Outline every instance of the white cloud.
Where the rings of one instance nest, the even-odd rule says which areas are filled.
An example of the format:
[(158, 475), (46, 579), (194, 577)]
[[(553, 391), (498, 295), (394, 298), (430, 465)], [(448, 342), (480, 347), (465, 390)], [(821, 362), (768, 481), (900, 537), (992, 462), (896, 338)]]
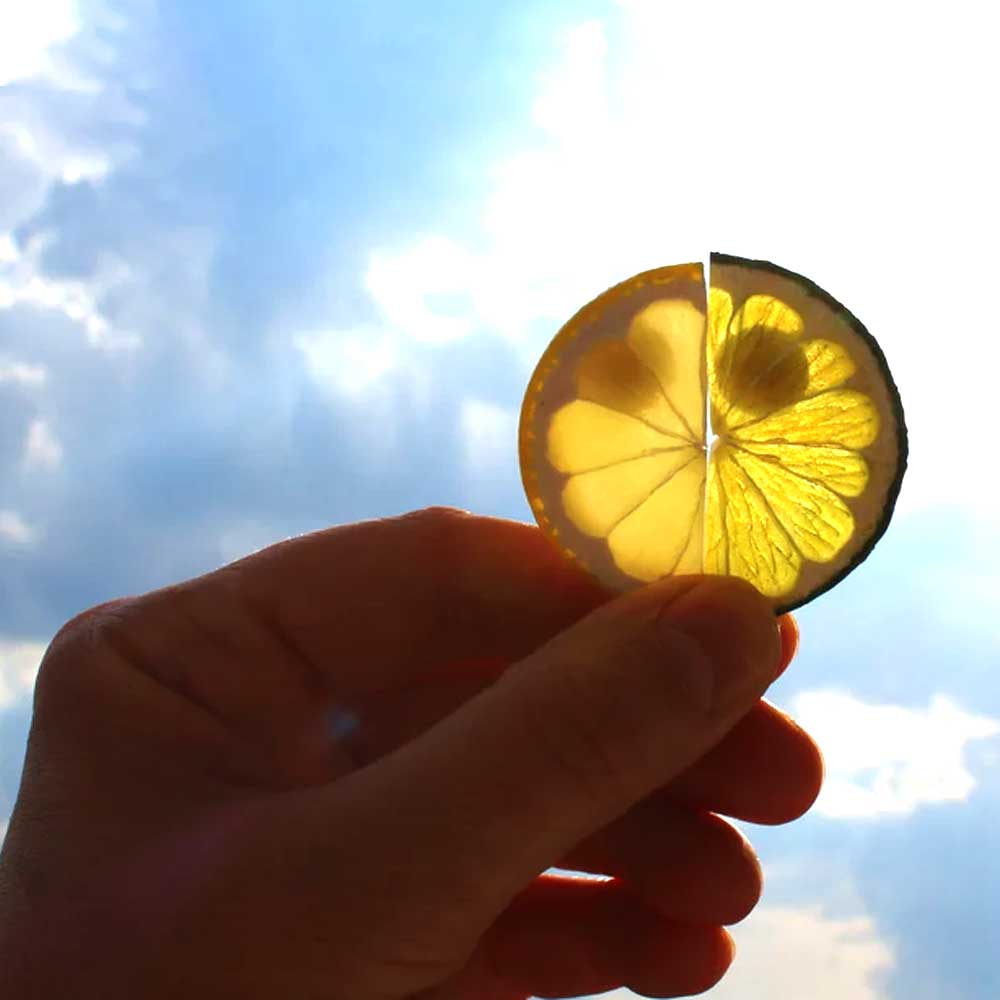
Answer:
[(17, 79), (39, 75), (51, 68), (50, 50), (57, 45), (66, 42), (79, 31), (80, 25), (76, 0), (32, 0), (32, 2), (13, 5), (3, 14), (3, 31), (0, 35), (0, 85), (8, 84)]
[(39, 533), (37, 529), (25, 521), (18, 512), (7, 509), (0, 509), (0, 541), (6, 541), (18, 545), (31, 545), (37, 538)]
[[(0, 94), (0, 265), (16, 263), (19, 256), (9, 233), (40, 209), (53, 185), (105, 177), (124, 150), (103, 145), (99, 137), (105, 120), (127, 117), (124, 106), (98, 80), (83, 78), (71, 53), (84, 35), (80, 14), (75, 0), (40, 0), (36, 3), (18, 5), (17, 13), (5, 16), (0, 43), (0, 85), (17, 80), (17, 85)], [(0, 270), (0, 305), (10, 302), (10, 291), (4, 291), (5, 278)]]
[(848, 819), (909, 815), (921, 806), (966, 800), (977, 784), (964, 759), (968, 744), (1000, 735), (1000, 721), (967, 713), (946, 695), (935, 695), (926, 709), (915, 709), (889, 704), (868, 704), (848, 694), (835, 691), (804, 692), (792, 698), (791, 711), (822, 747), (827, 775), (814, 811), (829, 817)]
[(40, 663), (47, 647), (41, 643), (0, 638), (0, 711), (32, 690)]
[(510, 409), (472, 398), (463, 401), (460, 413), (460, 426), (463, 436), (465, 467), (472, 477), (481, 477), (496, 473), (505, 476), (510, 468), (517, 467), (516, 440), (517, 414)]
[(348, 424), (341, 421), (331, 429), (331, 436), (341, 443), (352, 445), (371, 466), (394, 462), (398, 456), (401, 439), (408, 426), (425, 419), (432, 401), (429, 368), (418, 358), (402, 363), (403, 355), (398, 336), (388, 329), (361, 328), (298, 333), (292, 341), (300, 356), (306, 373), (325, 392), (355, 404), (354, 419)]
[(355, 398), (362, 396), (384, 376), (396, 366), (398, 350), (390, 335), (378, 330), (331, 330), (298, 335), (293, 342), (302, 355), (308, 373), (318, 384), (335, 393)]
[(139, 342), (133, 333), (113, 328), (100, 308), (100, 301), (110, 293), (128, 284), (131, 277), (131, 270), (123, 261), (107, 259), (101, 262), (98, 272), (86, 281), (48, 277), (43, 274), (39, 259), (45, 247), (45, 240), (36, 240), (24, 251), (15, 250), (13, 259), (4, 264), (0, 261), (0, 310), (20, 305), (25, 305), (61, 313), (80, 327), (91, 345), (109, 350), (134, 348)]
[(12, 383), (31, 386), (40, 386), (45, 383), (47, 376), (47, 369), (43, 366), (20, 362), (0, 356), (0, 384), (7, 383)]
[(582, 136), (608, 126), (608, 101), (606, 64), (608, 45), (603, 26), (599, 21), (590, 21), (579, 26), (566, 37), (562, 61), (545, 77), (532, 110), (532, 121), (549, 135), (572, 143)]
[(8, 233), (0, 233), (0, 264), (10, 264), (15, 263), (19, 255), (17, 248), (12, 236)]
[[(445, 345), (476, 334), (497, 333), (523, 348), (526, 372), (537, 350), (539, 322), (547, 338), (581, 304), (613, 279), (626, 276), (630, 268), (658, 262), (663, 240), (653, 225), (637, 240), (637, 217), (624, 218), (601, 193), (614, 175), (616, 158), (608, 143), (606, 114), (595, 109), (606, 104), (605, 54), (608, 45), (599, 22), (588, 22), (567, 34), (564, 58), (545, 75), (530, 114), (538, 130), (539, 145), (507, 156), (489, 168), (494, 188), (478, 210), (483, 249), (473, 248), (444, 233), (430, 233), (401, 239), (397, 245), (372, 249), (365, 274), (365, 286), (384, 323), (381, 329), (364, 335), (371, 345), (391, 340), (395, 350), (365, 345), (369, 355), (378, 359), (378, 372), (413, 364), (412, 344)], [(313, 364), (314, 375), (326, 383), (349, 393), (355, 382), (348, 385)], [(323, 352), (335, 351), (330, 337)], [(348, 336), (348, 351), (359, 351)]]
[[(763, 905), (732, 931), (737, 945), (736, 958), (728, 973), (709, 994), (715, 1000), (889, 1000), (880, 983), (895, 964), (893, 952), (882, 938), (873, 919), (867, 915), (838, 918), (828, 916), (820, 905), (799, 907)], [(601, 996), (603, 1000), (626, 1000), (635, 996), (631, 991), (621, 989)]]
[(366, 287), (383, 314), (390, 328), (419, 343), (444, 344), (466, 337), (478, 328), (473, 288), (479, 280), (482, 266), (469, 251), (450, 239), (434, 235), (401, 252), (378, 250), (372, 253), (366, 276)]
[(55, 189), (85, 181), (98, 184), (136, 152), (130, 137), (144, 120), (132, 98), (133, 80), (118, 64), (118, 50), (108, 41), (123, 30), (125, 22), (101, 2), (88, 3), (84, 13), (74, 0), (37, 0), (4, 17), (0, 46), (0, 82), (17, 82), (0, 95), (0, 310), (22, 305), (61, 313), (80, 326), (90, 344), (101, 347), (135, 346), (134, 335), (113, 329), (101, 307), (102, 299), (119, 288), (129, 276), (129, 268), (121, 260), (101, 259), (96, 273), (85, 280), (48, 276), (42, 258), (50, 243), (48, 235), (36, 236), (20, 246), (10, 234), (36, 217)]
[(47, 422), (41, 419), (34, 419), (29, 426), (24, 448), (24, 463), (30, 467), (39, 467), (50, 470), (58, 467), (61, 463), (63, 455), (63, 450), (60, 443), (53, 433)]

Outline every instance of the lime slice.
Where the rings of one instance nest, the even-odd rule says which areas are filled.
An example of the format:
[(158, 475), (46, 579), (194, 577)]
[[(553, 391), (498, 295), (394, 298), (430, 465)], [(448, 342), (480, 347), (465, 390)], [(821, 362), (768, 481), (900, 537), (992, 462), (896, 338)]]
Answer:
[(857, 318), (811, 281), (769, 263), (713, 254), (707, 295), (700, 263), (646, 271), (606, 291), (569, 320), (545, 351), (530, 380), (521, 413), (519, 448), (523, 484), (538, 524), (567, 555), (612, 590), (625, 590), (670, 574), (702, 572), (743, 576), (773, 601), (777, 612), (798, 607), (838, 582), (867, 556), (888, 525), (906, 464), (906, 431), (899, 396), (881, 350)]

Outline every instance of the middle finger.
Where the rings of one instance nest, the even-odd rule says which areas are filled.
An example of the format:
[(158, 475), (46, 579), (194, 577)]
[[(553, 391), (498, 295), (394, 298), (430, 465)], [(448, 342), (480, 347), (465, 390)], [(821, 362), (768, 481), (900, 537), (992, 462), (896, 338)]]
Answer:
[(737, 829), (716, 815), (699, 812), (658, 797), (646, 801), (584, 841), (559, 861), (559, 867), (568, 870), (615, 877), (625, 883), (638, 897), (668, 919), (697, 924), (731, 925), (743, 919), (757, 903), (762, 889), (761, 868), (748, 842)]
[[(820, 752), (808, 735), (785, 714), (766, 701), (760, 701), (740, 723), (712, 750), (662, 790), (661, 796), (708, 811), (763, 824), (784, 823), (800, 815), (814, 802), (823, 776)], [(497, 678), (506, 665), (496, 661), (483, 661), (424, 678), (419, 684), (355, 707), (353, 717), (342, 739), (352, 758), (359, 764), (369, 763), (400, 747), (455, 710)]]

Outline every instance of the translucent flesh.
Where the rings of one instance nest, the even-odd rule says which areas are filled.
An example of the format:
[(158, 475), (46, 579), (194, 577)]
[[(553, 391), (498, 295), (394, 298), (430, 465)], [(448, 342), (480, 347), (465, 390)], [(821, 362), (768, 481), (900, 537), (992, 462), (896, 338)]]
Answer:
[(698, 444), (704, 443), (705, 434), (705, 402), (703, 366), (705, 316), (692, 303), (682, 300), (662, 300), (650, 304), (635, 317), (630, 325), (626, 340), (637, 359), (655, 375), (663, 396), (675, 411), (688, 432), (689, 439)]
[(703, 477), (704, 471), (700, 467), (701, 452), (691, 447), (682, 446), (651, 455), (631, 459), (572, 476), (564, 487), (562, 497), (566, 513), (582, 532), (593, 537), (606, 538), (632, 514), (641, 514), (644, 503), (665, 484), (676, 483), (682, 470), (694, 464), (699, 466), (699, 475)]
[(714, 430), (719, 437), (709, 462), (704, 571), (743, 576), (769, 597), (782, 597), (794, 591), (804, 562), (827, 563), (835, 559), (855, 533), (855, 519), (842, 497), (860, 497), (870, 481), (868, 464), (858, 450), (872, 444), (879, 432), (879, 414), (868, 395), (841, 387), (856, 372), (856, 365), (842, 345), (825, 338), (810, 338), (798, 313), (773, 296), (753, 295), (736, 310), (728, 293), (714, 288), (709, 297), (710, 384)]
[[(650, 581), (671, 573), (701, 571), (742, 576), (772, 598), (793, 595), (805, 564), (831, 563), (856, 533), (855, 518), (846, 500), (861, 497), (870, 483), (870, 469), (862, 451), (879, 437), (880, 415), (871, 397), (845, 385), (858, 369), (843, 343), (807, 328), (799, 312), (775, 295), (752, 294), (737, 304), (724, 289), (709, 288), (707, 316), (689, 300), (669, 297), (669, 286), (662, 297), (641, 307), (623, 329), (602, 330), (577, 357), (572, 378), (576, 396), (557, 409), (544, 432), (546, 460), (561, 474), (561, 510), (577, 531), (605, 547), (618, 571), (637, 581)], [(706, 373), (714, 446), (706, 450)]]
[(703, 370), (704, 315), (685, 299), (659, 299), (637, 313), (621, 338), (597, 337), (577, 361), (573, 379), (578, 397), (556, 411), (547, 432), (547, 458), (555, 469), (568, 475), (561, 493), (563, 511), (579, 532), (605, 541), (619, 570), (637, 580), (648, 581), (673, 572), (700, 571), (703, 527), (705, 408)]

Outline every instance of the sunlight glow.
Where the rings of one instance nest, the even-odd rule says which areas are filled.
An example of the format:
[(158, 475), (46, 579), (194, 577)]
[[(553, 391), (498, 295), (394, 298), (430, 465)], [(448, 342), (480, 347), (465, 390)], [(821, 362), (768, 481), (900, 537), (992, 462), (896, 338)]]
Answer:
[(3, 13), (3, 30), (0, 34), (0, 87), (16, 80), (36, 76), (50, 66), (49, 49), (72, 38), (80, 29), (79, 14), (76, 0), (32, 0), (31, 3), (13, 4)]

